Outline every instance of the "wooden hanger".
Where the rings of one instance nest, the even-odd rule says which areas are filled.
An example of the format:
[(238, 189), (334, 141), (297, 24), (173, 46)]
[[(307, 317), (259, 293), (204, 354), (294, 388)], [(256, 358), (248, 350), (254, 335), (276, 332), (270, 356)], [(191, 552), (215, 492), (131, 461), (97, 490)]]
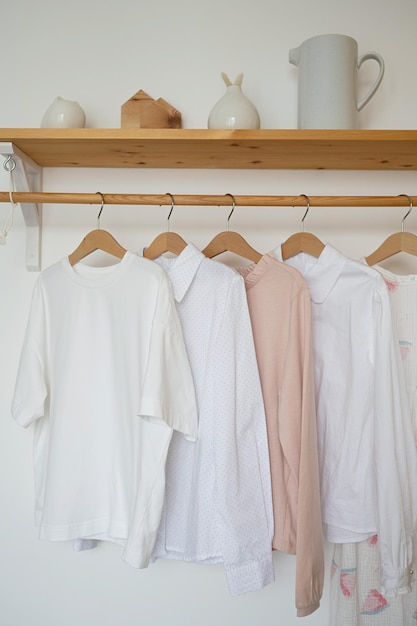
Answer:
[(291, 235), (281, 246), (281, 250), (283, 261), (301, 252), (307, 253), (317, 258), (319, 257), (325, 246), (318, 237), (311, 233), (302, 231), (302, 232)]
[(255, 250), (238, 232), (228, 231), (229, 221), (235, 208), (235, 198), (230, 194), (225, 194), (231, 196), (233, 203), (232, 209), (227, 219), (227, 230), (217, 234), (202, 251), (205, 256), (209, 258), (212, 258), (224, 252), (231, 252), (256, 263), (262, 258), (262, 254)]
[(148, 247), (144, 249), (143, 256), (152, 260), (160, 256), (166, 252), (170, 252), (178, 256), (187, 245), (187, 242), (178, 234), (171, 232), (165, 232), (167, 233), (162, 233), (156, 237)]
[(96, 192), (101, 195), (102, 203), (98, 217), (98, 228), (89, 232), (83, 239), (79, 245), (68, 257), (71, 265), (75, 264), (89, 254), (97, 250), (101, 250), (121, 259), (125, 255), (126, 251), (108, 231), (99, 228), (99, 222), (104, 203), (104, 197), (100, 192)]
[(281, 246), (282, 259), (285, 260), (296, 255), (301, 252), (307, 253), (317, 258), (319, 257), (325, 246), (318, 237), (313, 234), (304, 231), (304, 222), (310, 207), (310, 199), (304, 194), (300, 194), (305, 197), (307, 201), (307, 208), (301, 221), (302, 223), (302, 229), (301, 231), (290, 236)]
[(230, 231), (224, 231), (216, 235), (203, 250), (203, 254), (209, 258), (212, 258), (224, 252), (231, 252), (252, 261), (256, 263), (262, 258), (262, 254), (257, 251), (248, 244), (248, 243), (239, 233)]
[(87, 234), (76, 249), (68, 257), (72, 266), (91, 253), (97, 250), (101, 250), (121, 259), (125, 255), (126, 251), (109, 232), (101, 229), (95, 229)]
[(152, 260), (167, 252), (170, 252), (176, 255), (179, 255), (187, 245), (187, 242), (178, 234), (169, 231), (169, 222), (175, 203), (173, 195), (169, 193), (168, 194), (171, 198), (171, 206), (167, 221), (167, 231), (158, 235), (149, 246), (144, 249), (143, 256)]
[(404, 232), (404, 221), (411, 211), (413, 207), (411, 197), (405, 194), (400, 194), (408, 198), (410, 205), (409, 209), (403, 218), (401, 224), (401, 231), (393, 234), (388, 237), (375, 251), (365, 258), (368, 265), (372, 266), (400, 252), (404, 252), (412, 255), (417, 256), (417, 237), (415, 234), (408, 232)]

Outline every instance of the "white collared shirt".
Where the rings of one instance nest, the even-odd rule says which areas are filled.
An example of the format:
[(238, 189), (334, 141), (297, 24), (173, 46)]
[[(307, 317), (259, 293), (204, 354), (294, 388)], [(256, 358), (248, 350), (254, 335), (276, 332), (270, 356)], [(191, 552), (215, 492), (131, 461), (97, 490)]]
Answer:
[(261, 588), (274, 580), (272, 555), (273, 519), (268, 447), (265, 415), (243, 277), (227, 266), (207, 258), (190, 243), (177, 258), (160, 257), (157, 261), (167, 272), (172, 284), (195, 385), (199, 415), (198, 442), (192, 443), (174, 435), (168, 456), (165, 509), (153, 557), (205, 563), (224, 563), (230, 594), (235, 595)]
[[(356, 542), (378, 533), (381, 552), (381, 589), (387, 596), (408, 591), (411, 579), (412, 541), (417, 515), (417, 461), (399, 348), (392, 319), (387, 285), (377, 271), (343, 255), (327, 244), (318, 259), (305, 253), (289, 258), (286, 262), (300, 271), (308, 283), (311, 295), (319, 456), (321, 487), (322, 517), (329, 541), (339, 543)], [(273, 253), (282, 261), (280, 245)]]

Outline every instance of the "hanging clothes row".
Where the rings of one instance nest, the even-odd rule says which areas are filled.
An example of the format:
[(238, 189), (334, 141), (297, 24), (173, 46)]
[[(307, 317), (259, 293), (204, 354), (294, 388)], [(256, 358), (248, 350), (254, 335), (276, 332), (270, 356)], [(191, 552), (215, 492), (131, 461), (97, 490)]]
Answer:
[[(324, 577), (322, 528), (331, 543), (356, 543), (378, 535), (380, 592), (389, 596), (409, 591), (413, 577), (412, 543), (417, 517), (417, 461), (403, 369), (386, 282), (378, 271), (363, 262), (351, 260), (326, 243), (303, 230), (267, 254), (260, 254), (228, 228), (202, 251), (169, 231), (169, 215), (167, 230), (139, 255), (125, 249), (99, 228), (89, 233), (74, 253), (42, 272), (36, 284), (17, 379), (11, 414), (23, 427), (35, 422), (35, 466), (37, 522), (41, 539), (73, 539), (81, 550), (100, 538), (123, 545), (123, 559), (136, 568), (162, 558), (223, 564), (232, 596), (260, 588), (274, 581), (273, 549), (296, 555), (295, 599), (298, 616), (307, 616), (319, 607)], [(78, 261), (99, 248), (120, 258), (114, 266), (94, 268)], [(227, 250), (252, 262), (236, 270), (212, 259)], [(170, 196), (171, 212), (177, 200)]]

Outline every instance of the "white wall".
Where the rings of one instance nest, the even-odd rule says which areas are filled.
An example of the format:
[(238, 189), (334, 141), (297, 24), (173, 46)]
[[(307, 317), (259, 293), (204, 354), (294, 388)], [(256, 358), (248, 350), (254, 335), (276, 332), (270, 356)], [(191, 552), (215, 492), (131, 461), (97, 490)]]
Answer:
[[(156, 98), (162, 96), (182, 112), (184, 128), (205, 128), (210, 109), (225, 91), (219, 72), (224, 71), (232, 78), (244, 71), (244, 90), (258, 108), (264, 128), (296, 128), (297, 71), (288, 61), (288, 50), (312, 35), (329, 32), (349, 34), (358, 40), (360, 53), (374, 49), (384, 56), (387, 71), (378, 93), (359, 115), (362, 129), (414, 129), (417, 121), (417, 40), (415, 33), (417, 6), (414, 0), (292, 0), (209, 0), (105, 1), (1, 0), (1, 72), (0, 127), (39, 127), (43, 113), (57, 95), (81, 102), (91, 128), (120, 127), (120, 105), (141, 88)], [(118, 548), (107, 544), (85, 554), (73, 554), (71, 545), (40, 542), (33, 527), (32, 433), (19, 428), (10, 418), (10, 403), (32, 288), (38, 274), (25, 271), (23, 222), (19, 207), (6, 245), (0, 247), (0, 603), (0, 626), (154, 626), (271, 625), (299, 623), (294, 606), (294, 557), (275, 553), (276, 583), (261, 591), (236, 598), (229, 597), (223, 567), (160, 562), (140, 572), (121, 562)], [(43, 190), (47, 191), (242, 194), (417, 194), (415, 172), (194, 171), (45, 169)], [(403, 209), (311, 209), (305, 227), (355, 259), (371, 252), (388, 234), (399, 229)], [(42, 267), (46, 267), (72, 251), (86, 232), (96, 226), (97, 206), (44, 205)], [(232, 219), (233, 229), (240, 231), (258, 250), (267, 252), (299, 228), (302, 208), (237, 208)], [(139, 251), (165, 228), (167, 207), (112, 207), (105, 207), (101, 223), (126, 247)], [(216, 233), (224, 228), (228, 208), (177, 207), (172, 218), (172, 230), (201, 247)], [(328, 566), (321, 610), (303, 620), (305, 624), (325, 626), (328, 622)], [(377, 70), (370, 62), (361, 69), (360, 87), (365, 92)], [(407, 229), (417, 231), (417, 210), (408, 217)], [(8, 190), (9, 180), (1, 167), (0, 190)], [(4, 224), (9, 206), (0, 204), (0, 227)]]

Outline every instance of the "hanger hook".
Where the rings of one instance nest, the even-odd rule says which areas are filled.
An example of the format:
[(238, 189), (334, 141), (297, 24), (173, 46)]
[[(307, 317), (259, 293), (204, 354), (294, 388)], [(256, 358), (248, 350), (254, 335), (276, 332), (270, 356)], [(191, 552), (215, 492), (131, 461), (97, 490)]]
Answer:
[(409, 202), (409, 208), (407, 212), (402, 219), (401, 224), (401, 232), (404, 232), (404, 224), (405, 220), (410, 213), (413, 208), (413, 204), (412, 200), (410, 196), (406, 194), (399, 194), (399, 196), (397, 197), (403, 196), (407, 198)]
[(235, 198), (232, 194), (228, 193), (227, 192), (226, 196), (230, 196), (232, 200), (232, 208), (227, 219), (227, 231), (229, 231), (229, 225), (230, 219), (234, 211), (236, 205)]
[(104, 195), (100, 192), (95, 192), (100, 195), (101, 199), (101, 205), (97, 218), (97, 228), (100, 229), (100, 221), (101, 213), (102, 213), (105, 202)]
[(303, 233), (304, 231), (304, 221), (309, 211), (310, 207), (310, 201), (309, 197), (305, 194), (299, 194), (306, 199), (307, 203), (307, 207), (305, 212), (301, 220), (302, 230)]
[(171, 205), (169, 213), (167, 219), (167, 232), (169, 232), (170, 228), (170, 220), (175, 203), (174, 196), (170, 193), (166, 193), (166, 195), (169, 195), (171, 199)]

